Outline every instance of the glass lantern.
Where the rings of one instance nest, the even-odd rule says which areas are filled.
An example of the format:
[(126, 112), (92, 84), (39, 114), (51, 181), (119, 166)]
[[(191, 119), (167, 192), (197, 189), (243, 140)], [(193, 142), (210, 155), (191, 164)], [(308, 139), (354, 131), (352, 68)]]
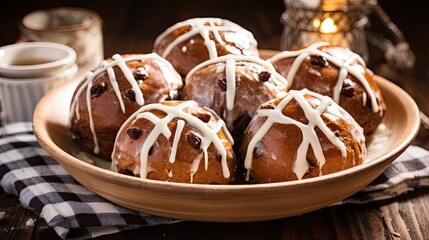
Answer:
[(368, 49), (365, 29), (368, 24), (368, 15), (370, 12), (369, 3), (365, 0), (284, 0), (286, 9), (281, 17), (281, 21), (284, 26), (280, 46), (281, 50), (290, 50), (294, 48), (305, 46), (318, 41), (330, 42), (332, 45), (344, 47), (348, 48), (357, 53), (366, 61), (368, 60)]

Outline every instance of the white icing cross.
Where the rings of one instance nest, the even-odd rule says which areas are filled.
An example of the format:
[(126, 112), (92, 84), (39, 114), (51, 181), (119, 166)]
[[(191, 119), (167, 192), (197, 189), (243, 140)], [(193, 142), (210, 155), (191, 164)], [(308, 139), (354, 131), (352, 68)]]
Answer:
[[(221, 63), (225, 63), (226, 89), (226, 117), (227, 126), (231, 129), (233, 124), (232, 113), (234, 107), (234, 103), (236, 91), (236, 66), (241, 62), (250, 62), (258, 64), (262, 66), (268, 70), (271, 74), (275, 76), (272, 82), (278, 85), (283, 86), (287, 86), (288, 83), (286, 79), (277, 72), (272, 64), (258, 57), (250, 56), (228, 54), (228, 55), (223, 56), (208, 60), (198, 65), (191, 70), (186, 77), (185, 82), (189, 82), (188, 79), (199, 70), (207, 66), (214, 64)], [(267, 80), (266, 84), (270, 84)]]
[[(256, 41), (252, 33), (239, 26), (217, 26), (222, 24), (222, 19), (218, 18), (194, 18), (181, 22), (177, 23), (169, 28), (157, 37), (154, 44), (158, 45), (162, 39), (176, 30), (183, 27), (187, 26), (191, 26), (190, 31), (178, 37), (169, 44), (161, 55), (162, 57), (166, 57), (172, 50), (175, 47), (182, 42), (192, 37), (199, 34), (203, 39), (206, 47), (209, 53), (209, 57), (210, 59), (214, 58), (218, 56), (215, 41), (210, 39), (210, 33), (212, 33), (216, 41), (221, 45), (225, 45), (225, 42), (223, 41), (219, 32), (238, 32), (242, 33), (248, 37), (248, 39), (242, 39), (242, 43), (244, 48), (248, 48), (252, 43), (256, 46)], [(182, 52), (186, 51), (186, 47), (184, 50), (182, 47)], [(210, 25), (205, 25), (207, 23)]]
[[(344, 158), (348, 155), (344, 144), (327, 126), (322, 119), (321, 116), (328, 107), (333, 104), (333, 100), (330, 98), (304, 89), (299, 91), (295, 90), (290, 90), (285, 98), (273, 109), (258, 109), (257, 115), (260, 117), (267, 117), (266, 120), (250, 141), (247, 150), (244, 164), (247, 171), (246, 179), (248, 182), (253, 159), (253, 152), (256, 145), (267, 133), (274, 123), (287, 124), (292, 124), (301, 129), (303, 139), (297, 151), (294, 165), (292, 170), (296, 174), (298, 179), (301, 179), (308, 170), (308, 165), (306, 157), (310, 144), (320, 167), (320, 175), (322, 174), (321, 169), (325, 163), (325, 159), (319, 139), (314, 128), (317, 126), (325, 135), (331, 143), (338, 147)], [(307, 125), (286, 116), (282, 114), (283, 109), (287, 106), (293, 98), (303, 110), (308, 121)], [(313, 108), (304, 97), (305, 93), (320, 100), (320, 103), (316, 109)]]
[(127, 80), (132, 87), (131, 89), (135, 94), (136, 101), (141, 107), (145, 103), (143, 93), (129, 68), (126, 64), (126, 62), (135, 61), (142, 61), (150, 59), (155, 59), (160, 69), (167, 84), (170, 88), (170, 82), (177, 81), (181, 81), (174, 73), (175, 71), (171, 63), (166, 60), (155, 53), (150, 54), (134, 55), (123, 58), (118, 54), (112, 56), (113, 61), (109, 62), (103, 60), (101, 67), (92, 72), (90, 71), (85, 74), (85, 81), (77, 91), (73, 101), (71, 105), (69, 117), (69, 125), (70, 127), (73, 115), (76, 114), (77, 119), (80, 119), (79, 108), (79, 98), (86, 86), (86, 102), (88, 110), (90, 128), (93, 136), (94, 146), (93, 152), (98, 155), (99, 151), (99, 147), (96, 133), (92, 114), (91, 97), (91, 88), (95, 77), (107, 70), (108, 77), (120, 105), (122, 111), (125, 115), (125, 107), (121, 93), (114, 72), (113, 67), (118, 66), (122, 71)]
[[(318, 48), (326, 46), (330, 46), (330, 44), (326, 42), (317, 42), (312, 44), (306, 48), (295, 51), (284, 51), (277, 54), (272, 57), (267, 61), (274, 62), (278, 61), (284, 58), (297, 57), (292, 64), (287, 76), (289, 83), (289, 87), (291, 86), (294, 80), (295, 76), (301, 65), (308, 56), (313, 55), (319, 55), (327, 59), (331, 63), (340, 68), (338, 79), (333, 92), (333, 98), (336, 103), (339, 103), (340, 95), (342, 86), (344, 81), (349, 73), (359, 80), (364, 87), (366, 91), (369, 95), (371, 100), (373, 112), (379, 112), (379, 105), (377, 102), (375, 93), (366, 79), (364, 75), (365, 67), (366, 66), (364, 60), (357, 54), (353, 53), (353, 56), (345, 61), (339, 59), (325, 52), (318, 49)], [(356, 64), (358, 62), (362, 65)]]
[[(138, 170), (141, 178), (146, 178), (148, 172), (147, 168), (149, 152), (150, 148), (154, 145), (161, 134), (165, 136), (168, 140), (172, 134), (168, 127), (168, 124), (175, 119), (180, 119), (177, 123), (176, 131), (173, 142), (169, 159), (169, 162), (174, 163), (179, 139), (184, 126), (185, 122), (198, 130), (198, 133), (201, 138), (201, 142), (200, 147), (204, 157), (205, 169), (208, 170), (208, 154), (207, 150), (212, 143), (221, 157), (221, 164), (224, 178), (229, 178), (230, 174), (227, 163), (227, 151), (218, 135), (218, 133), (222, 128), (225, 133), (228, 133), (224, 122), (219, 118), (217, 123), (213, 129), (198, 118), (184, 111), (185, 109), (199, 106), (195, 101), (186, 101), (176, 106), (169, 106), (158, 103), (150, 104), (143, 106), (128, 119), (122, 126), (118, 133), (117, 138), (125, 129), (131, 121), (136, 121), (143, 118), (149, 120), (155, 125), (145, 140), (140, 153), (140, 170)], [(194, 161), (190, 170), (191, 175), (191, 179), (198, 168), (199, 162), (198, 157)], [(150, 110), (159, 110), (164, 112), (168, 115), (162, 118), (160, 118), (150, 112)], [(112, 154), (112, 169), (116, 170), (116, 160), (114, 156), (115, 148)], [(233, 144), (233, 138), (228, 134), (226, 134), (229, 141)], [(197, 167), (193, 165), (198, 164)]]

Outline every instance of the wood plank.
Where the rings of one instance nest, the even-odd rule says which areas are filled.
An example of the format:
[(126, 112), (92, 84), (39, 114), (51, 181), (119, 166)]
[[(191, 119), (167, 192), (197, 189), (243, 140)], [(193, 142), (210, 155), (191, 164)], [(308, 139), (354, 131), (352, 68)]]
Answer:
[[(429, 189), (423, 188), (391, 200), (361, 205), (350, 205), (331, 207), (299, 216), (269, 221), (249, 223), (220, 223), (186, 222), (139, 229), (102, 237), (97, 239), (128, 239), (134, 237), (143, 237), (151, 239), (178, 239), (182, 238), (201, 239), (221, 239), (245, 237), (249, 239), (276, 239), (280, 238), (287, 239), (422, 239), (429, 234), (429, 194)], [(37, 215), (21, 207), (16, 197), (0, 192), (0, 211), (6, 211), (6, 218), (0, 222), (0, 238), (25, 239), (31, 239), (32, 232), (35, 227), (25, 225), (29, 218), (35, 219)], [(33, 239), (43, 239), (42, 230), (46, 228), (46, 224), (38, 224), (44, 221), (38, 221), (36, 226), (37, 230), (34, 234)]]
[(22, 240), (31, 239), (38, 217), (36, 213), (29, 211), (21, 206), (16, 196), (8, 195), (0, 187), (0, 212), (5, 212), (5, 216), (0, 222), (0, 239), (18, 239)]

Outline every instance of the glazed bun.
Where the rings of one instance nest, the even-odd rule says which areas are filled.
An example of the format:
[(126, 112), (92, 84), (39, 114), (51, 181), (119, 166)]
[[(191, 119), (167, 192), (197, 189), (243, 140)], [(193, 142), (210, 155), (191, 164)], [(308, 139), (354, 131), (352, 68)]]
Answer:
[(253, 34), (237, 24), (225, 19), (215, 18), (193, 18), (173, 25), (157, 37), (154, 44), (154, 51), (171, 62), (178, 72), (184, 77), (192, 68), (206, 60), (220, 56), (230, 54), (253, 56), (258, 56), (257, 42), (254, 38)]
[(353, 118), (330, 98), (304, 89), (305, 90), (290, 90), (287, 96), (270, 101), (262, 105), (246, 130), (240, 150), (241, 155), (244, 160), (244, 166), (247, 171), (247, 179), (256, 183), (262, 183), (281, 182), (315, 177), (337, 172), (361, 164), (366, 154), (365, 140), (363, 130)]
[(177, 99), (183, 84), (181, 77), (174, 69), (170, 63), (153, 52), (152, 54), (132, 54), (122, 55), (116, 54), (111, 58), (106, 60), (96, 69), (87, 73), (74, 92), (70, 109), (70, 122), (69, 129), (72, 136), (82, 148), (83, 150), (106, 160), (110, 160), (114, 141), (118, 130), (125, 120), (143, 105), (171, 99)]
[(223, 121), (211, 110), (201, 107), (195, 101), (166, 101), (156, 104), (150, 104), (142, 107), (127, 120), (118, 132), (112, 157), (112, 167), (114, 171), (124, 174), (149, 179), (174, 182), (210, 184), (227, 184), (232, 181), (235, 168), (235, 157), (232, 148), (233, 141), (228, 132)]
[(290, 89), (307, 89), (330, 97), (352, 115), (355, 119), (363, 128), (366, 135), (371, 134), (381, 122), (385, 112), (385, 104), (381, 93), (376, 83), (373, 79), (373, 73), (367, 68), (363, 59), (358, 55), (346, 48), (329, 46), (329, 43), (317, 42), (305, 48), (298, 49), (291, 51), (284, 51), (272, 57), (269, 61), (273, 64), (277, 71), (281, 74), (288, 80)]
[(274, 67), (269, 63), (257, 57), (234, 55), (227, 55), (206, 61), (196, 67), (187, 75), (182, 94), (182, 98), (186, 100), (193, 100), (204, 106), (211, 108), (227, 123), (228, 128), (232, 133), (234, 138), (241, 136), (254, 114), (259, 105), (267, 101), (275, 98), (284, 96), (287, 91), (287, 81), (275, 71)]

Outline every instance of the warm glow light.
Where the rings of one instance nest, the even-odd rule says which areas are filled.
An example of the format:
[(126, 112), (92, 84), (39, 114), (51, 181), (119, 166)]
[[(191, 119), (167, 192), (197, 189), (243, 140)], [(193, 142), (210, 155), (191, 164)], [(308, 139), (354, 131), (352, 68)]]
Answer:
[[(326, 18), (325, 21), (324, 19), (320, 25), (319, 31), (322, 33), (333, 33), (337, 32), (338, 29), (334, 22), (332, 18)], [(314, 22), (313, 23), (314, 25)]]
[(317, 18), (313, 20), (313, 25), (315, 28), (319, 28), (320, 24), (320, 20)]

